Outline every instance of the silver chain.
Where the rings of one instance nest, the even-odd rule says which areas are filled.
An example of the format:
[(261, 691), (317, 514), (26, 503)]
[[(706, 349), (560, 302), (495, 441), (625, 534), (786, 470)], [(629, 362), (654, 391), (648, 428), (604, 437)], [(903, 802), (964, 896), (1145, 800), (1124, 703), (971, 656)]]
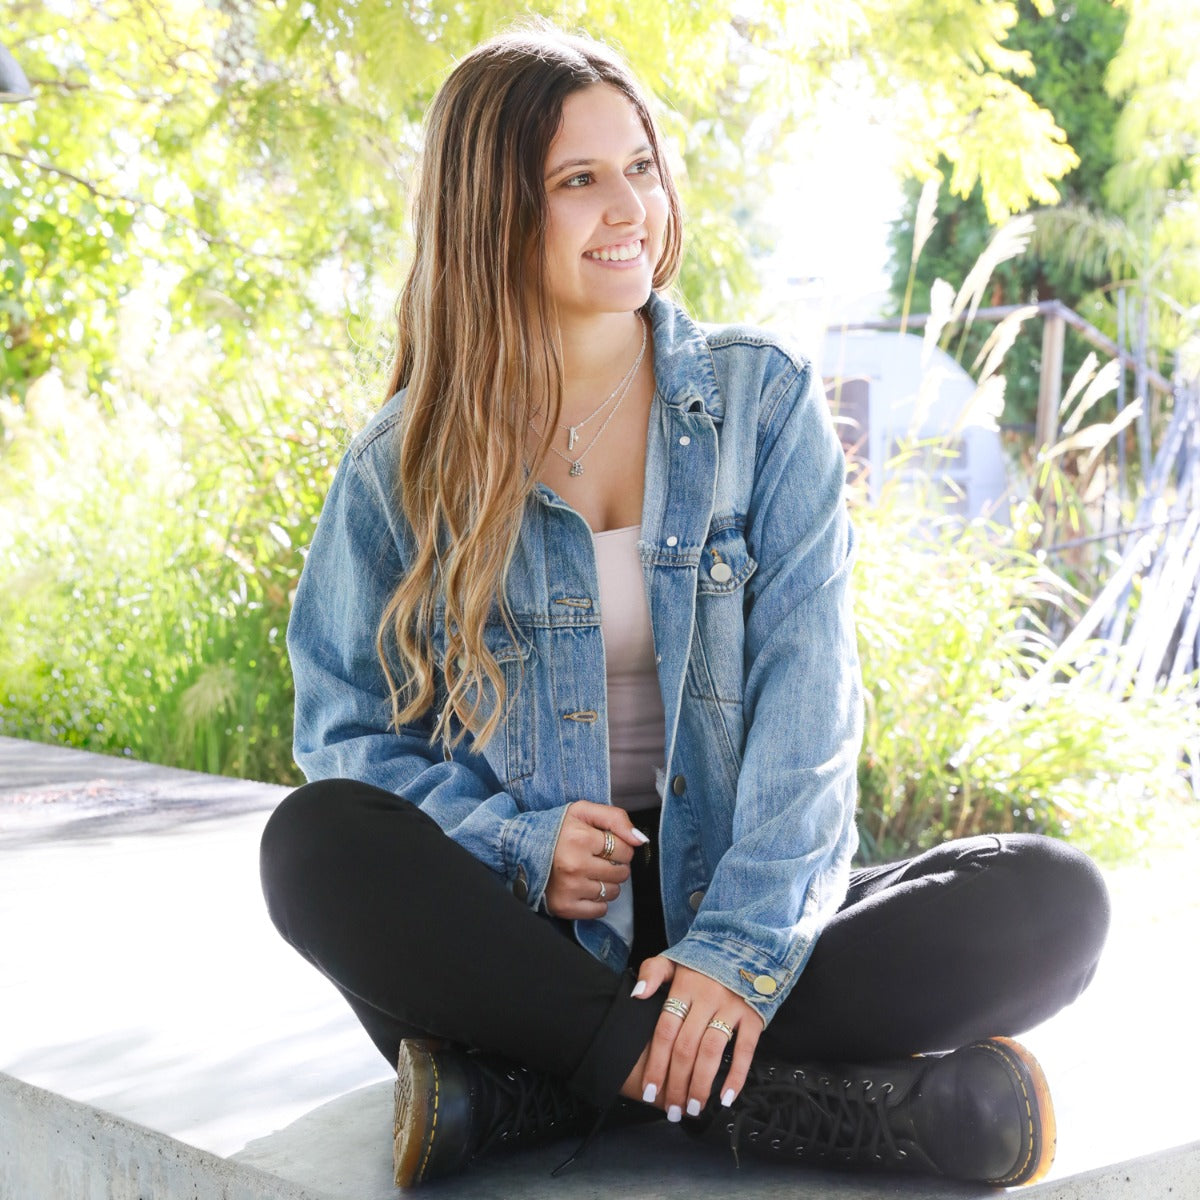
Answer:
[[(569, 475), (576, 478), (583, 473), (583, 460), (599, 439), (619, 409), (643, 360), (648, 341), (648, 328), (644, 318), (638, 317), (642, 325), (642, 341), (637, 357), (612, 394), (584, 420), (572, 426), (559, 424), (559, 428), (569, 430), (568, 448), (573, 450), (578, 430), (595, 418), (603, 409), (616, 398), (616, 402), (608, 416), (583, 451), (574, 459), (551, 446), (551, 451), (570, 465)], [(531, 417), (530, 424), (536, 429), (536, 425)]]

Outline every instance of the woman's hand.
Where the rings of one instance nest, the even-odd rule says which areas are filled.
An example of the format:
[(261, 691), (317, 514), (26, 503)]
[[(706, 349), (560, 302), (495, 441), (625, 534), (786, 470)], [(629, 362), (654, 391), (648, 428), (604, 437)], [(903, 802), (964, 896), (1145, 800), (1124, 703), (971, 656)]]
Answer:
[(569, 805), (555, 846), (551, 870), (545, 893), (546, 907), (556, 917), (574, 919), (593, 919), (603, 916), (629, 877), (629, 866), (635, 849), (650, 840), (634, 826), (627, 812), (618, 807), (581, 800)]
[(670, 984), (669, 997), (689, 1006), (684, 1018), (664, 1008), (651, 1040), (642, 1079), (643, 1099), (665, 1109), (669, 1120), (679, 1121), (684, 1111), (696, 1117), (707, 1103), (730, 1036), (709, 1022), (720, 1021), (734, 1031), (732, 1063), (722, 1085), (721, 1103), (728, 1106), (742, 1089), (764, 1024), (757, 1012), (739, 996), (711, 978), (658, 955), (643, 961), (634, 995), (645, 1000), (665, 984)]

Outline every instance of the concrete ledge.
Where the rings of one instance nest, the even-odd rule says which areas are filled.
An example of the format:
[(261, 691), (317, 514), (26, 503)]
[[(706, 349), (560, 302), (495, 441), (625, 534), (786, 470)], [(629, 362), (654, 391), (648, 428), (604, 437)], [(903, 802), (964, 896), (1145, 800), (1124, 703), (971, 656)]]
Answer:
[[(387, 1150), (391, 1087), (373, 1084), (321, 1107), (281, 1132), (256, 1141), (228, 1160), (121, 1118), (0, 1074), (0, 1195), (8, 1200), (309, 1200), (396, 1200)], [(699, 1146), (665, 1123), (601, 1135), (582, 1160), (557, 1179), (549, 1174), (575, 1147), (570, 1141), (508, 1159), (497, 1158), (477, 1170), (422, 1190), (443, 1200), (561, 1200), (605, 1200), (628, 1194), (642, 1200), (721, 1200), (751, 1192), (757, 1200), (881, 1200), (886, 1197), (956, 1200), (997, 1196), (993, 1189), (933, 1179), (841, 1174), (752, 1161), (740, 1169), (719, 1148)], [(1030, 1200), (1187, 1200), (1200, 1195), (1200, 1146), (1199, 1142), (1024, 1190)]]
[(1200, 1195), (1200, 1140), (1193, 1143), (1063, 1179), (1045, 1183), (1023, 1191), (1019, 1194), (1032, 1200), (1193, 1200)]
[(75, 1102), (0, 1073), (0, 1196), (8, 1200), (273, 1200), (330, 1200), (324, 1195), (242, 1164), (234, 1163), (85, 1104)]

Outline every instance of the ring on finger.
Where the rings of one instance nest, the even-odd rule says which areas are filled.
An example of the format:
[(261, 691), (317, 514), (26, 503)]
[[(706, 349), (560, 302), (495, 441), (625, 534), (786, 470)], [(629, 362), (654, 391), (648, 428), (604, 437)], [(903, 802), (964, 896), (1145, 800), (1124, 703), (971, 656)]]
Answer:
[(686, 1018), (691, 1007), (690, 1003), (675, 997), (668, 997), (663, 1004), (662, 1011), (682, 1019)]
[(599, 882), (599, 892), (597, 898), (598, 901), (603, 901), (607, 899), (607, 893), (606, 884), (602, 881)]
[(607, 861), (612, 862), (616, 844), (614, 836), (611, 830), (605, 830), (604, 835), (604, 845), (599, 857)]
[(727, 1040), (733, 1039), (734, 1033), (734, 1028), (725, 1022), (715, 1017), (707, 1023), (707, 1028), (716, 1030), (724, 1034)]

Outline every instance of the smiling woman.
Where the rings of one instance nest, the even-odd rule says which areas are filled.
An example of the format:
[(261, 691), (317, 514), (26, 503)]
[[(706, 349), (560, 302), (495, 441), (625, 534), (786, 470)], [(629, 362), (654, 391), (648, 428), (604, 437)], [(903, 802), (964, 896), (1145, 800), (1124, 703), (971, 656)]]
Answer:
[(281, 933), (340, 989), (396, 1074), (395, 1179), (404, 1187), (460, 1170), (490, 1151), (659, 1114), (719, 1140), (801, 1162), (931, 1172), (1007, 1185), (1038, 1179), (1052, 1161), (1055, 1126), (1046, 1083), (1032, 1055), (1007, 1037), (1055, 1012), (1090, 980), (1107, 926), (1103, 883), (1086, 858), (1040, 838), (996, 837), (946, 844), (912, 861), (851, 873), (861, 692), (848, 588), (853, 542), (843, 498), (845, 462), (812, 366), (761, 329), (698, 326), (664, 294), (679, 266), (681, 213), (647, 102), (628, 70), (605, 45), (541, 26), (484, 43), (454, 68), (429, 110), (421, 183), (414, 201), (416, 258), (402, 293), (391, 398), (351, 445), (332, 486), (298, 587), (287, 640), (296, 682), (296, 756), (311, 782), (284, 800), (264, 831), (261, 874), (270, 913)]

